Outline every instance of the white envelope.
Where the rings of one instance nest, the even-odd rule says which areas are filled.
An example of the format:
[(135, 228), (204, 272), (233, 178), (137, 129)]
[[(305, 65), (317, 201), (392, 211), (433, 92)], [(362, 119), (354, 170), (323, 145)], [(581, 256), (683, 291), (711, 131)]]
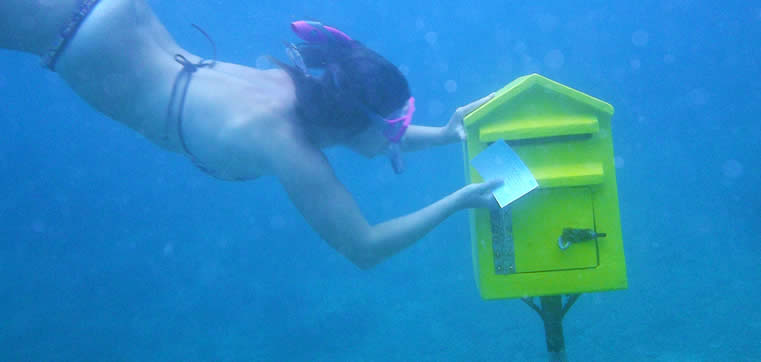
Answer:
[(498, 179), (504, 179), (504, 184), (495, 190), (493, 194), (501, 207), (504, 207), (526, 194), (538, 186), (538, 183), (528, 168), (514, 151), (502, 140), (498, 140), (491, 145), (472, 159), (471, 164), (485, 180)]

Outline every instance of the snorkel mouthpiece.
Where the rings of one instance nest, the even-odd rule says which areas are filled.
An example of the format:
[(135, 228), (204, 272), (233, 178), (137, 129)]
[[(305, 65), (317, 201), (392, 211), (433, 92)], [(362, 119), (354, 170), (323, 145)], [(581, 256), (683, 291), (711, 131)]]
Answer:
[(402, 139), (406, 132), (412, 120), (413, 115), (415, 111), (415, 97), (410, 97), (402, 111), (401, 116), (397, 118), (387, 119), (365, 107), (367, 113), (384, 127), (383, 134), (386, 138), (388, 142), (386, 153), (396, 174), (401, 174), (406, 169), (402, 155), (401, 146)]
[(406, 168), (403, 157), (402, 157), (399, 143), (391, 143), (388, 147), (386, 153), (390, 161), (392, 167), (395, 173), (396, 174), (400, 174), (404, 172)]

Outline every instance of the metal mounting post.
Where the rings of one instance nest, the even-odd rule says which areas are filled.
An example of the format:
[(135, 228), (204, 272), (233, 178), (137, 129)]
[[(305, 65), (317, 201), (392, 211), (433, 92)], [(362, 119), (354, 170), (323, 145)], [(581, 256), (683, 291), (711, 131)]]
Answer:
[(537, 312), (542, 319), (544, 324), (549, 361), (554, 362), (567, 362), (562, 324), (562, 319), (581, 294), (574, 294), (568, 296), (564, 306), (562, 296), (544, 296), (540, 297), (541, 308), (534, 303), (533, 297), (521, 298), (526, 304)]

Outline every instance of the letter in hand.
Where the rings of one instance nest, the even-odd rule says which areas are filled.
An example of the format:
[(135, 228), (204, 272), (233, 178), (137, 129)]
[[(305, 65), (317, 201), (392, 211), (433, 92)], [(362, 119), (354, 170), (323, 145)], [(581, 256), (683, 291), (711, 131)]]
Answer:
[(486, 208), (492, 210), (496, 210), (500, 209), (499, 204), (493, 195), (493, 191), (504, 184), (503, 179), (493, 179), (485, 182), (470, 184), (462, 188), (463, 197), (462, 201), (465, 208)]

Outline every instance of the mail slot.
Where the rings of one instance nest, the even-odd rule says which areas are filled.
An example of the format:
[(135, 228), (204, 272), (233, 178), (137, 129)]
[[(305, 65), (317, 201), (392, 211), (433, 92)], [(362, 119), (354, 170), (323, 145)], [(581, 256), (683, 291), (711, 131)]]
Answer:
[(471, 160), (495, 141), (504, 140), (519, 156), (537, 180), (539, 187), (499, 211), (472, 210), (470, 218), (474, 273), (482, 297), (488, 299), (554, 295), (621, 289), (627, 286), (615, 172), (611, 127), (613, 107), (609, 104), (537, 74), (532, 74), (514, 80), (498, 92), (493, 99), (466, 117), (467, 140), (464, 145), (466, 177), (469, 182), (482, 182), (482, 178), (470, 164)]

